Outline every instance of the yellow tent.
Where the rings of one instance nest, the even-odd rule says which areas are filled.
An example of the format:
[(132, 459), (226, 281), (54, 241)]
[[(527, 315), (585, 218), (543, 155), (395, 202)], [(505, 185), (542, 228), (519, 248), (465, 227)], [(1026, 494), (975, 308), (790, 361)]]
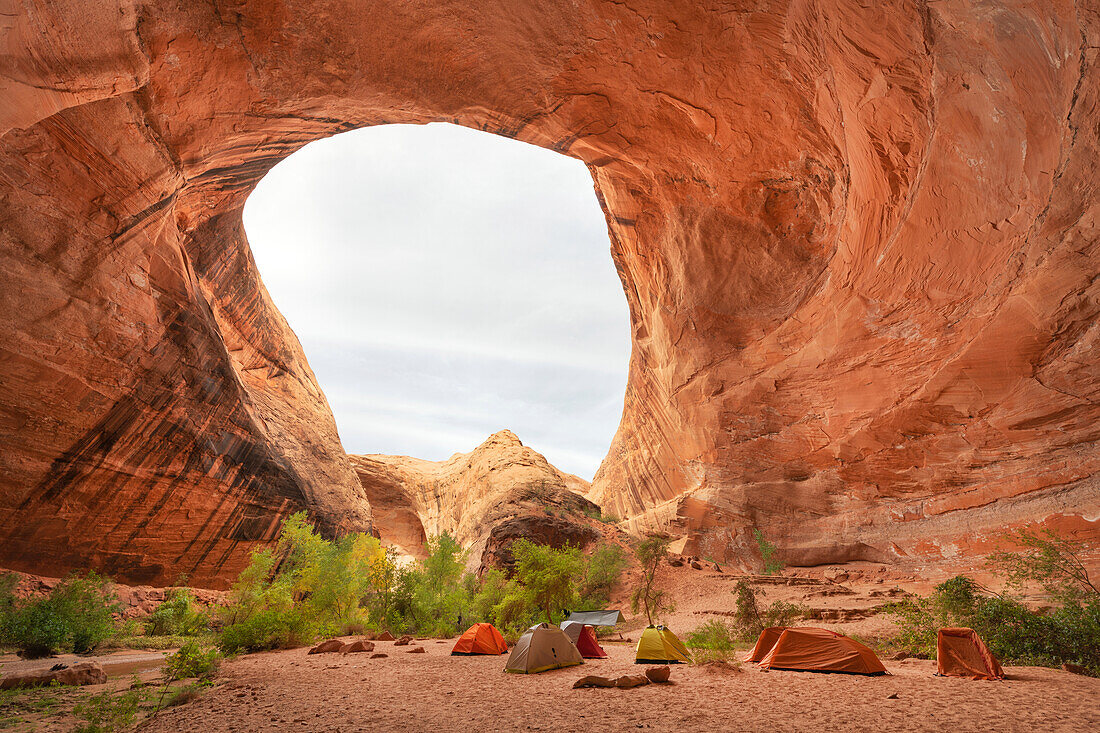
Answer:
[(639, 640), (636, 650), (636, 663), (652, 664), (692, 663), (690, 654), (675, 634), (663, 626), (652, 626), (645, 629)]

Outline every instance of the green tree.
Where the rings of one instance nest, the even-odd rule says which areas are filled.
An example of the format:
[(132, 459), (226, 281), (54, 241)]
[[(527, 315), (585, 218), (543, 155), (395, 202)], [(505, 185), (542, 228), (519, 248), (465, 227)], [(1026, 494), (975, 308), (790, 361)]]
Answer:
[(594, 550), (585, 563), (583, 575), (579, 584), (580, 610), (591, 610), (601, 608), (607, 604), (612, 590), (619, 580), (627, 565), (627, 556), (620, 546), (612, 544), (603, 544)]
[(651, 535), (635, 548), (635, 554), (642, 568), (642, 582), (634, 591), (631, 597), (631, 608), (633, 613), (638, 613), (639, 609), (643, 609), (649, 625), (654, 625), (654, 619), (659, 619), (662, 614), (673, 610), (674, 606), (668, 599), (665, 591), (657, 588), (656, 582), (660, 563), (668, 557), (669, 538), (662, 535)]
[(546, 545), (535, 544), (525, 539), (519, 539), (511, 547), (515, 561), (515, 576), (526, 591), (531, 603), (543, 612), (547, 622), (553, 623), (555, 614), (572, 606), (576, 598), (575, 581), (584, 561), (579, 549), (567, 546), (559, 549)]

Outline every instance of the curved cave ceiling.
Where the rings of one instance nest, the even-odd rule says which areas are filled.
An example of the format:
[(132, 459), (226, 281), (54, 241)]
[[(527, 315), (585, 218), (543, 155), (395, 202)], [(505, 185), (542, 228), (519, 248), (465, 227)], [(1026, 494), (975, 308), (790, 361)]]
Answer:
[(314, 139), (375, 123), (447, 121), (534, 143), (582, 160), (592, 171), (630, 308), (633, 350), (623, 420), (589, 496), (637, 530), (659, 527), (689, 534), (700, 551), (718, 557), (742, 552), (759, 526), (799, 562), (943, 557), (977, 552), (1003, 528), (1039, 520), (1095, 539), (1100, 513), (1097, 485), (1100, 378), (1095, 366), (1100, 298), (1096, 185), (1099, 23), (1095, 3), (1038, 0), (986, 5), (894, 1), (868, 4), (767, 0), (701, 3), (483, 0), (463, 4), (252, 0), (174, 5), (127, 1), (53, 3), (12, 19), (3, 58), (0, 118), (0, 379), (0, 564), (46, 573), (89, 564), (131, 581), (168, 582), (183, 570), (199, 585), (227, 577), (288, 512), (307, 507), (328, 532), (369, 528), (372, 514), (302, 350), (259, 281), (240, 220), (244, 199), (274, 163)]

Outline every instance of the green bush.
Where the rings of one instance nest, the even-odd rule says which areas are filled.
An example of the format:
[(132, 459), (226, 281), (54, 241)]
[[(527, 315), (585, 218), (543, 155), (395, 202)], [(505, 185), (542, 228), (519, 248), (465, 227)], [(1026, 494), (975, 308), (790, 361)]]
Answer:
[(87, 575), (73, 574), (58, 584), (47, 597), (19, 602), (11, 595), (10, 580), (4, 580), (4, 588), (0, 590), (0, 629), (3, 643), (17, 646), (26, 657), (44, 657), (63, 650), (81, 654), (92, 651), (113, 634), (115, 629), (113, 615), (122, 611), (108, 580), (90, 571)]
[(626, 553), (617, 545), (609, 544), (597, 547), (587, 559), (577, 592), (579, 596), (579, 610), (594, 610), (604, 608), (608, 603), (612, 590), (619, 580), (628, 563)]
[(736, 649), (739, 645), (737, 635), (732, 624), (718, 620), (711, 620), (706, 622), (687, 635), (685, 641), (686, 645), (694, 649), (703, 649), (719, 651), (728, 651)]
[(762, 558), (765, 575), (781, 575), (786, 565), (776, 557), (778, 551), (777, 547), (766, 539), (760, 530), (753, 528), (753, 535)]
[(288, 647), (310, 643), (319, 636), (337, 634), (352, 625), (365, 623), (367, 615), (361, 605), (363, 599), (375, 593), (371, 583), (371, 562), (384, 553), (377, 539), (363, 534), (354, 534), (332, 541), (319, 537), (301, 512), (285, 519), (276, 547), (254, 551), (250, 562), (231, 588), (229, 605), (220, 612), (223, 626), (218, 645), (226, 653)]
[(220, 665), (221, 657), (217, 649), (205, 646), (196, 641), (190, 641), (176, 652), (166, 657), (166, 669), (170, 679), (183, 679), (194, 678), (204, 681), (213, 679)]
[(1069, 601), (1054, 610), (1034, 611), (1012, 596), (994, 594), (966, 576), (958, 576), (936, 586), (931, 596), (908, 598), (891, 605), (887, 611), (896, 617), (900, 631), (892, 643), (914, 654), (928, 658), (935, 658), (937, 632), (940, 627), (971, 627), (981, 636), (995, 656), (1006, 662), (1055, 666), (1068, 662), (1083, 666), (1093, 674), (1100, 674), (1100, 600)]
[(117, 695), (109, 689), (90, 697), (74, 707), (74, 714), (83, 721), (74, 729), (75, 733), (110, 733), (123, 730), (132, 725), (145, 697), (145, 693), (139, 689), (134, 689)]
[(171, 588), (166, 591), (166, 599), (145, 619), (145, 633), (150, 636), (194, 636), (205, 630), (208, 624), (208, 616), (195, 607), (195, 600), (190, 590), (183, 588)]

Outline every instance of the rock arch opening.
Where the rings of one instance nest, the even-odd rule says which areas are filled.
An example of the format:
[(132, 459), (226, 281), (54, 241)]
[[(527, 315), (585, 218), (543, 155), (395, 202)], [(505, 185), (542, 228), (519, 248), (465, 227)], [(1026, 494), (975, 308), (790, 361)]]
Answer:
[(606, 223), (588, 171), (581, 162), (535, 146), (450, 124), (373, 126), (316, 141), (283, 160), (260, 181), (245, 205), (243, 219), (251, 249), (268, 292), (298, 337), (334, 415), (348, 454), (396, 454), (437, 461), (474, 447), (502, 428), (509, 428), (559, 468), (591, 481), (620, 421), (630, 353), (629, 313), (609, 249)]

